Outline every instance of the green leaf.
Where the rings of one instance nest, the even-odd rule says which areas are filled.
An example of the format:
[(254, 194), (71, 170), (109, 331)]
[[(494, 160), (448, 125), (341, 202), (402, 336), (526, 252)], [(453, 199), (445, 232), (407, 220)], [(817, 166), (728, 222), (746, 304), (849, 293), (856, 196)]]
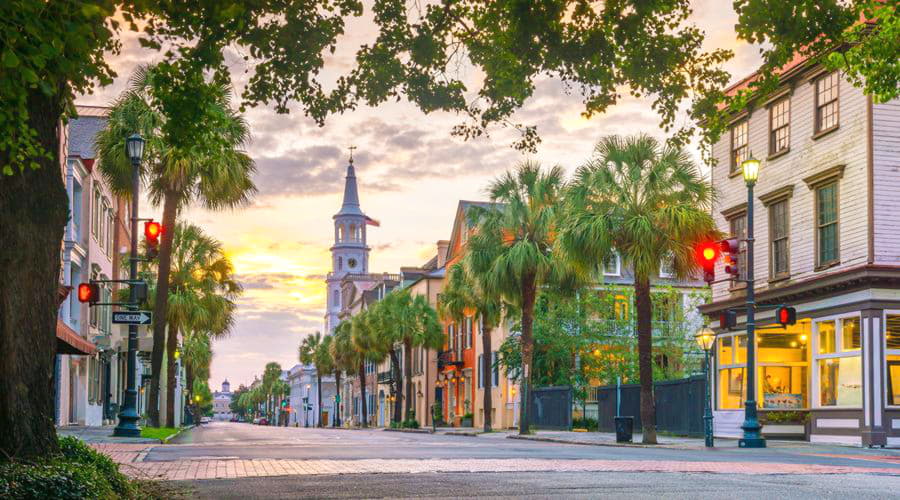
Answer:
[(13, 51), (8, 49), (3, 52), (2, 59), (3, 66), (9, 68), (13, 68), (19, 65), (19, 59)]

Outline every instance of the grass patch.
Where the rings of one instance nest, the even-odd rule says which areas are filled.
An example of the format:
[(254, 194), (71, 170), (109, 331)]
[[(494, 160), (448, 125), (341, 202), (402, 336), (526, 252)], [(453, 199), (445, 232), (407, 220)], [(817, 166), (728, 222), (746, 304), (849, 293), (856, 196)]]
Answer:
[(181, 429), (172, 427), (143, 427), (141, 430), (141, 437), (147, 438), (158, 439), (162, 441), (172, 436), (177, 433)]

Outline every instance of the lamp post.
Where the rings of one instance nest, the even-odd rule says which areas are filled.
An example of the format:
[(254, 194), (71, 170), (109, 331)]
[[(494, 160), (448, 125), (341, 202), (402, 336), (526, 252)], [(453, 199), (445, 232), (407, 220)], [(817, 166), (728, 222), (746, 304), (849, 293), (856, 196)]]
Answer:
[(704, 421), (705, 446), (710, 448), (714, 447), (713, 424), (713, 418), (711, 406), (710, 350), (714, 344), (716, 335), (714, 331), (707, 327), (703, 327), (695, 337), (698, 344), (704, 352), (705, 356), (704, 371), (706, 385), (705, 406), (703, 419)]
[(745, 241), (747, 246), (746, 301), (747, 357), (747, 397), (745, 401), (745, 419), (741, 427), (744, 431), (743, 436), (739, 441), (739, 448), (766, 448), (766, 442), (761, 433), (761, 427), (758, 420), (756, 396), (757, 392), (756, 381), (756, 368), (755, 315), (755, 300), (754, 259), (754, 203), (753, 188), (758, 179), (760, 162), (751, 155), (741, 163), (743, 176), (747, 189), (747, 236)]
[(304, 404), (304, 415), (305, 427), (309, 427), (308, 417), (309, 401), (311, 384), (306, 384), (306, 393), (307, 393)]
[[(140, 165), (144, 150), (145, 140), (138, 134), (133, 134), (126, 139), (126, 154), (132, 165), (132, 193), (130, 216), (130, 228), (131, 232), (129, 278), (130, 283), (129, 310), (137, 310), (137, 288), (134, 283), (137, 279), (137, 265), (138, 261), (137, 248), (138, 218), (140, 179)], [(126, 388), (123, 407), (119, 417), (119, 421), (112, 435), (122, 437), (140, 437), (141, 430), (138, 424), (136, 374), (137, 359), (138, 325), (130, 324), (128, 330), (128, 346)]]

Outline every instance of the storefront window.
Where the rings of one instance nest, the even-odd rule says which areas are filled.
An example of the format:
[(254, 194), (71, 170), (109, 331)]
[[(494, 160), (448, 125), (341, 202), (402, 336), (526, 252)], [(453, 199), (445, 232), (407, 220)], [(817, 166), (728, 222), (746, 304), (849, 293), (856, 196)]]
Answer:
[(859, 316), (816, 322), (818, 345), (816, 358), (818, 391), (818, 405), (824, 407), (834, 406), (843, 407), (860, 407), (862, 398), (862, 368), (859, 354), (860, 340), (860, 321)]
[(886, 315), (885, 343), (886, 351), (886, 369), (888, 397), (887, 404), (893, 406), (900, 406), (900, 313)]
[(802, 320), (786, 329), (780, 328), (761, 330), (758, 334), (758, 356), (760, 368), (760, 383), (762, 408), (771, 409), (799, 409), (808, 407), (808, 356), (810, 320)]
[(735, 353), (735, 363), (746, 363), (747, 359), (747, 336), (745, 335), (735, 336), (735, 341), (737, 345)]
[(746, 353), (746, 335), (729, 335), (718, 337), (717, 360), (719, 373), (718, 386), (718, 409), (742, 409), (746, 396), (745, 373)]

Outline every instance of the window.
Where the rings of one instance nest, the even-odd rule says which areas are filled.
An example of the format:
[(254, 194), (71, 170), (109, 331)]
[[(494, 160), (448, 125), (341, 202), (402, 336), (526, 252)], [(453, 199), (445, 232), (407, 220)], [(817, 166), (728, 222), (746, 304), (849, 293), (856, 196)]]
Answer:
[(82, 210), (83, 194), (81, 185), (76, 179), (73, 182), (72, 207), (73, 237), (73, 241), (81, 242)]
[(777, 409), (799, 409), (808, 407), (808, 378), (811, 320), (802, 318), (794, 325), (784, 328), (763, 328), (758, 331), (758, 369), (762, 408)]
[(332, 306), (335, 307), (340, 307), (340, 295), (339, 290), (334, 290), (333, 293), (333, 302)]
[(610, 252), (606, 257), (603, 264), (603, 274), (606, 276), (621, 276), (621, 263), (619, 254), (616, 252)]
[(814, 361), (818, 377), (816, 405), (822, 407), (860, 407), (862, 402), (861, 380), (862, 372), (860, 350), (860, 318), (856, 316), (819, 321), (815, 323), (816, 331), (817, 347)]
[[(69, 307), (69, 326), (78, 331), (80, 318), (81, 304), (77, 298), (77, 293), (71, 293), (68, 295)], [(80, 267), (73, 263), (71, 266), (69, 283), (73, 288), (78, 286), (81, 280), (81, 272)]]
[(731, 131), (731, 172), (734, 173), (740, 170), (742, 162), (748, 158), (749, 154), (749, 121), (745, 119), (732, 126)]
[(660, 261), (659, 277), (664, 278), (675, 278), (674, 263), (674, 255), (670, 253), (666, 253), (668, 254)]
[[(745, 375), (746, 353), (746, 335), (728, 335), (717, 338), (718, 348), (717, 356), (719, 388), (718, 409), (742, 409), (746, 396)], [(736, 348), (737, 344), (742, 345), (743, 355), (739, 353), (740, 348)]]
[(887, 404), (893, 406), (900, 406), (900, 312), (886, 315), (886, 327), (885, 332), (887, 391)]
[(99, 190), (95, 189), (94, 194), (93, 202), (91, 206), (92, 226), (92, 235), (96, 238), (98, 238), (100, 221), (99, 212), (101, 205), (101, 198)]
[(769, 205), (769, 213), (770, 223), (769, 227), (770, 235), (770, 278), (782, 277), (789, 274), (789, 253), (788, 236), (789, 232), (788, 223), (788, 209), (787, 200), (783, 200)]
[(499, 386), (499, 365), (497, 361), (498, 355), (498, 351), (494, 351), (491, 353), (492, 373), (492, 386), (495, 387)]
[(629, 320), (629, 298), (624, 295), (619, 294), (615, 296), (614, 303), (614, 307), (615, 319), (620, 321)]
[(343, 260), (341, 256), (338, 256), (337, 259), (337, 267), (338, 271), (342, 270), (343, 266)]
[(815, 84), (816, 89), (815, 110), (815, 133), (825, 132), (835, 128), (839, 125), (839, 108), (838, 104), (839, 88), (839, 76), (838, 72), (833, 72), (818, 79)]
[[(94, 327), (98, 327), (99, 313), (100, 307), (89, 307), (89, 316), (90, 326)], [(92, 273), (91, 279), (94, 280), (98, 278), (97, 274)]]
[(484, 372), (483, 367), (484, 355), (480, 353), (477, 357), (477, 364), (476, 368), (477, 374), (477, 387), (480, 389), (484, 387)]
[(816, 209), (817, 231), (816, 239), (817, 253), (817, 266), (825, 266), (837, 263), (839, 259), (838, 244), (838, 218), (837, 183), (830, 183), (816, 189)]
[(770, 108), (770, 122), (769, 155), (777, 154), (788, 150), (790, 146), (790, 98), (786, 97), (774, 103)]
[(463, 324), (462, 332), (463, 338), (463, 349), (468, 349), (472, 347), (473, 321), (473, 317), (465, 317)]
[[(739, 239), (739, 249), (738, 262), (739, 274), (738, 278), (743, 281), (747, 276), (746, 246), (747, 230), (747, 217), (746, 213), (742, 213), (733, 217), (729, 221), (731, 237)], [(734, 280), (732, 286), (737, 284)]]
[(108, 225), (109, 229), (107, 235), (107, 256), (112, 257), (113, 249), (114, 242), (115, 232), (117, 228), (115, 221), (114, 211), (110, 208), (108, 215)]

